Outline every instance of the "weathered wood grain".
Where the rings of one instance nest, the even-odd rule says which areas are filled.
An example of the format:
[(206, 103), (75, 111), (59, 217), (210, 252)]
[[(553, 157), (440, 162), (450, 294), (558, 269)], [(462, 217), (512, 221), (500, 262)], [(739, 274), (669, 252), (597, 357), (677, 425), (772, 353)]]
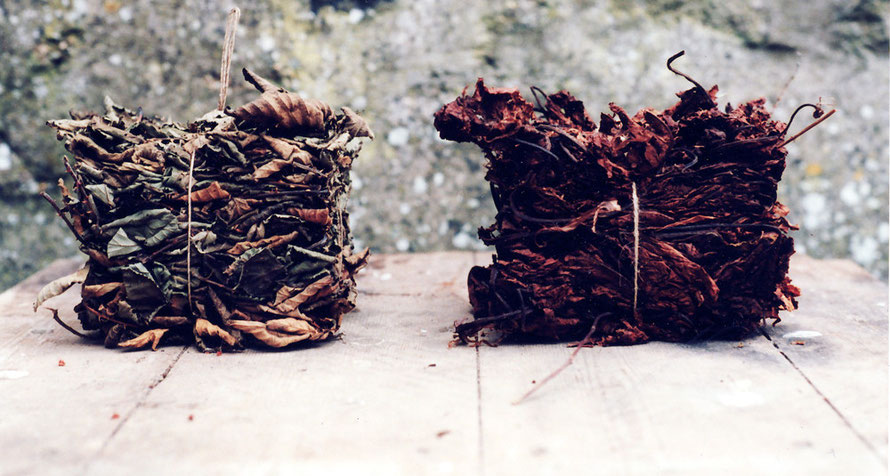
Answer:
[[(343, 339), (295, 351), (254, 351), (218, 356), (170, 346), (158, 352), (122, 352), (87, 343), (58, 327), (44, 310), (35, 317), (29, 306), (41, 284), (75, 269), (77, 262), (60, 262), (0, 296), (0, 474), (216, 473), (433, 474), (544, 474), (569, 473), (669, 474), (832, 473), (886, 474), (887, 433), (887, 287), (848, 262), (794, 258), (791, 274), (804, 291), (800, 311), (786, 316), (778, 326), (745, 341), (684, 345), (657, 343), (640, 346), (583, 349), (573, 365), (520, 406), (511, 403), (562, 363), (572, 351), (563, 344), (507, 345), (496, 348), (448, 348), (453, 321), (468, 316), (465, 276), (473, 262), (487, 261), (487, 254), (434, 253), (375, 257), (359, 279), (359, 308), (344, 318)], [(62, 319), (75, 323), (76, 289), (47, 303), (61, 309)], [(817, 331), (818, 337), (794, 337), (796, 331)]]
[[(779, 336), (796, 328), (822, 328), (822, 351), (812, 343), (813, 357), (804, 358), (776, 338), (755, 337), (741, 342), (713, 342), (695, 345), (652, 343), (640, 346), (582, 349), (574, 364), (519, 406), (510, 404), (567, 360), (572, 350), (560, 344), (480, 348), (480, 373), (484, 467), (489, 474), (562, 474), (580, 471), (616, 474), (885, 474), (887, 470), (882, 451), (887, 439), (887, 345), (886, 312), (861, 325), (847, 322), (850, 316), (834, 308), (836, 302), (845, 307), (845, 300), (835, 296), (832, 300), (805, 298), (799, 311), (785, 316), (785, 320), (768, 333)], [(861, 283), (841, 271), (849, 267), (846, 263), (824, 263), (804, 258), (794, 260), (795, 273), (808, 293), (820, 295), (826, 286), (854, 286), (866, 313), (882, 311), (879, 302), (886, 302), (886, 289), (872, 278), (859, 275)], [(873, 343), (860, 349), (851, 343), (868, 338)], [(836, 316), (828, 321), (822, 315)]]

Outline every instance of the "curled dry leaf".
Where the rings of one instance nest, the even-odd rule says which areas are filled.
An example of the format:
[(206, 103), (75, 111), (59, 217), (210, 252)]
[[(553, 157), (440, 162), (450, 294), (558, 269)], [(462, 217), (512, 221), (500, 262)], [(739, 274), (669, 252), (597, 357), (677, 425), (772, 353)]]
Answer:
[(332, 222), (328, 209), (298, 209), (294, 208), (288, 210), (288, 212), (299, 217), (307, 222), (325, 225), (330, 225)]
[(230, 346), (235, 346), (237, 343), (237, 339), (229, 333), (218, 326), (209, 322), (207, 319), (199, 318), (195, 320), (194, 330), (195, 334), (202, 337), (207, 336), (217, 337)]
[[(220, 199), (230, 199), (230, 194), (217, 182), (215, 181), (206, 187), (198, 190), (194, 190), (191, 194), (191, 201), (194, 203), (204, 203)], [(183, 195), (176, 198), (184, 201), (188, 199), (188, 195)]]
[(274, 248), (281, 245), (289, 243), (299, 236), (299, 232), (293, 232), (286, 235), (282, 235), (265, 238), (257, 241), (247, 242), (239, 242), (227, 251), (232, 255), (239, 255), (250, 249), (262, 247)]
[(152, 329), (144, 332), (135, 338), (122, 342), (117, 343), (119, 347), (128, 348), (133, 348), (137, 349), (142, 348), (150, 344), (153, 351), (156, 351), (159, 343), (162, 337), (169, 329), (163, 328), (161, 329)]
[(374, 135), (364, 118), (348, 107), (342, 107), (341, 110), (344, 115), (344, 129), (354, 138), (367, 137), (373, 140), (374, 139)]
[(351, 255), (345, 258), (346, 263), (349, 267), (352, 273), (355, 273), (367, 265), (370, 254), (369, 248), (365, 248), (365, 249), (358, 253)]
[(298, 310), (299, 306), (314, 297), (322, 297), (331, 293), (332, 291), (331, 285), (335, 283), (332, 275), (326, 275), (309, 285), (293, 297), (287, 297), (285, 288), (280, 289), (276, 295), (276, 299), (273, 306), (276, 310), (286, 314)]
[(309, 322), (292, 318), (285, 318), (263, 322), (240, 320), (234, 320), (230, 321), (233, 328), (250, 334), (268, 346), (278, 348), (308, 340), (320, 340), (328, 337), (329, 332), (320, 332)]
[(33, 306), (34, 313), (46, 301), (51, 298), (59, 295), (63, 293), (73, 285), (84, 282), (89, 272), (89, 266), (86, 266), (73, 273), (54, 280), (43, 287), (39, 292)]
[(121, 282), (108, 282), (104, 283), (91, 285), (83, 285), (81, 293), (82, 297), (100, 297), (117, 290), (121, 288), (122, 284)]
[(302, 133), (307, 134), (319, 133), (325, 130), (326, 123), (333, 115), (330, 106), (318, 100), (304, 99), (297, 94), (288, 92), (280, 88), (276, 88), (267, 81), (246, 69), (242, 69), (246, 80), (252, 83), (263, 93), (260, 98), (242, 106), (230, 113), (246, 127), (280, 132), (286, 134)]

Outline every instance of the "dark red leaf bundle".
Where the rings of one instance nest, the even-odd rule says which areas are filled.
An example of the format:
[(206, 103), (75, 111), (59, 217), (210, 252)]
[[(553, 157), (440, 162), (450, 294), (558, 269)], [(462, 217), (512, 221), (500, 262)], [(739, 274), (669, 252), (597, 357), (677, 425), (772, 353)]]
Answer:
[[(489, 88), (479, 79), (474, 95), (465, 94), (436, 112), (435, 125), (443, 139), (477, 144), (485, 152), (491, 192), (498, 211), (494, 225), (479, 230), (480, 239), (497, 250), (492, 265), (472, 268), (467, 282), (475, 320), (457, 324), (456, 336), (465, 342), (483, 337), (528, 336), (561, 339), (579, 338), (593, 329), (592, 341), (601, 344), (635, 344), (652, 340), (683, 341), (706, 338), (738, 338), (753, 332), (766, 319), (778, 321), (778, 311), (794, 309), (799, 291), (787, 277), (789, 258), (794, 251), (786, 207), (777, 201), (777, 186), (785, 167), (785, 124), (772, 120), (762, 98), (720, 111), (715, 101), (717, 86), (706, 92), (700, 85), (678, 94), (680, 101), (666, 111), (644, 109), (632, 116), (613, 103), (596, 124), (579, 100), (564, 91), (548, 96), (533, 88), (537, 107), (522, 98), (518, 90)], [(638, 220), (634, 220), (634, 187), (638, 198)], [(634, 236), (635, 221), (639, 229), (639, 239)]]

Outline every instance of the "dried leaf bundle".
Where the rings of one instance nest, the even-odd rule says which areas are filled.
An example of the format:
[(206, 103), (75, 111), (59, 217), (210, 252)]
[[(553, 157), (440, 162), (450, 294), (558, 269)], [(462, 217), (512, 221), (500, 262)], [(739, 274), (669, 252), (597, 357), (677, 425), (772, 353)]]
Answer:
[(526, 336), (576, 340), (595, 328), (589, 341), (598, 344), (635, 344), (651, 340), (682, 341), (707, 338), (737, 338), (753, 332), (766, 319), (777, 321), (779, 309), (795, 310), (799, 291), (787, 277), (789, 258), (794, 251), (786, 207), (777, 201), (776, 188), (785, 167), (785, 124), (771, 118), (762, 98), (720, 111), (715, 101), (717, 86), (707, 91), (692, 79), (672, 68), (668, 68), (692, 81), (695, 87), (678, 94), (679, 102), (664, 112), (646, 108), (631, 116), (615, 104), (595, 122), (576, 98), (564, 91), (548, 95), (533, 87), (537, 106), (525, 100), (516, 89), (488, 88), (480, 78), (473, 95), (464, 94), (435, 113), (435, 125), (443, 139), (477, 144), (487, 156), (487, 177), (498, 213), (494, 224), (479, 230), (480, 239), (497, 250), (492, 265), (472, 268), (467, 282), (475, 320), (456, 324), (456, 337), (464, 342)]
[(259, 99), (227, 113), (215, 111), (186, 126), (153, 118), (107, 103), (105, 115), (72, 113), (72, 119), (49, 122), (75, 159), (67, 168), (75, 183), (70, 192), (61, 182), (63, 203), (54, 205), (89, 257), (87, 268), (39, 296), (41, 302), (74, 282), (82, 282), (82, 300), (75, 308), (83, 329), (100, 333), (107, 346), (156, 347), (159, 343), (194, 342), (202, 349), (240, 349), (248, 339), (271, 347), (328, 339), (338, 330), (343, 314), (355, 307), (355, 273), (366, 263), (368, 251), (354, 254), (345, 206), (350, 188), (349, 170), (362, 145), (355, 138), (373, 136), (361, 117), (346, 108), (336, 116), (327, 104), (288, 93), (245, 69), (245, 78), (263, 93)]

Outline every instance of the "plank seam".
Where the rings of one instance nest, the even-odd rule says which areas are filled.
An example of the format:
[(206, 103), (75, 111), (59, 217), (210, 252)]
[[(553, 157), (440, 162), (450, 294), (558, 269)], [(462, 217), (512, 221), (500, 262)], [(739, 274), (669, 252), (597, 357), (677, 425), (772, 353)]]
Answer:
[(888, 463), (878, 451), (876, 447), (860, 432), (859, 432), (847, 418), (814, 383), (803, 371), (779, 346), (768, 334), (765, 329), (761, 329), (762, 334), (780, 354), (807, 383), (812, 389), (829, 407), (841, 420), (848, 428), (870, 451), (886, 468)]
[[(152, 391), (165, 380), (176, 364), (188, 349), (188, 346), (184, 346), (165, 369), (148, 387), (143, 393), (134, 406), (121, 418), (119, 422), (106, 439), (97, 453), (90, 461), (94, 461), (99, 459), (105, 451), (113, 439), (119, 432), (137, 410), (144, 406)], [(82, 474), (88, 473), (90, 462), (88, 462), (84, 469)]]

